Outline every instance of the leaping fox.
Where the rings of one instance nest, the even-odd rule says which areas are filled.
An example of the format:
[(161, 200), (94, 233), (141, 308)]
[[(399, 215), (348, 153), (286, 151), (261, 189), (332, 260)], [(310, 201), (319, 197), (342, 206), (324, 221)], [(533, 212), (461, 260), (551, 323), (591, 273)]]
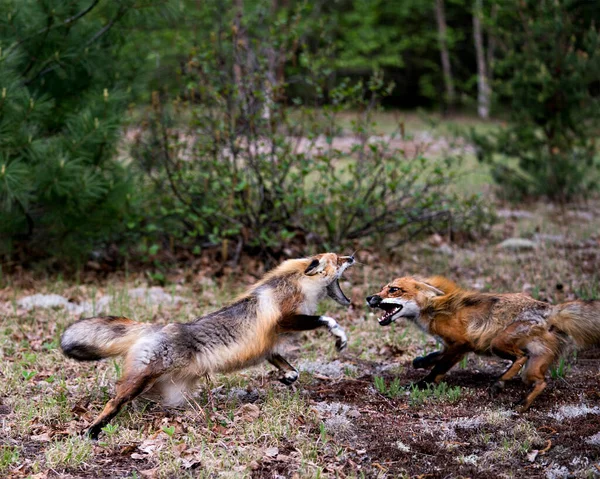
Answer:
[(400, 318), (404, 318), (414, 323), (425, 331), (441, 339), (444, 345), (443, 349), (415, 359), (412, 364), (416, 368), (431, 368), (431, 372), (419, 382), (418, 386), (440, 381), (446, 373), (469, 352), (485, 355), (492, 354), (514, 362), (492, 385), (490, 392), (495, 395), (502, 390), (506, 381), (514, 377), (524, 367), (523, 380), (532, 386), (530, 392), (518, 403), (520, 412), (527, 410), (535, 399), (546, 387), (545, 375), (550, 366), (570, 342), (578, 349), (600, 345), (600, 301), (575, 301), (554, 305), (536, 300), (524, 294), (491, 294), (464, 290), (448, 279), (441, 277), (423, 279), (415, 277), (401, 277), (384, 286), (380, 292), (366, 298), (368, 305), (385, 311), (379, 322), (384, 327)]
[(172, 405), (181, 401), (185, 392), (194, 386), (198, 378), (209, 373), (234, 371), (267, 360), (282, 372), (281, 381), (289, 385), (298, 379), (298, 372), (286, 359), (276, 352), (278, 346), (288, 333), (326, 327), (336, 338), (336, 349), (341, 350), (347, 346), (347, 336), (333, 318), (315, 315), (318, 301), (327, 295), (346, 307), (351, 302), (340, 289), (338, 280), (345, 270), (354, 263), (354, 257), (327, 253), (308, 258), (288, 260), (272, 271), (231, 304), (219, 310), (188, 323), (174, 323), (163, 326), (137, 322), (127, 318), (110, 316), (81, 319), (68, 327), (61, 337), (61, 347), (65, 355), (81, 361), (93, 361), (114, 356), (125, 356), (122, 378), (117, 383), (115, 395), (87, 431), (92, 438), (97, 438), (102, 429), (119, 411), (124, 405), (145, 391), (162, 397), (165, 403)]

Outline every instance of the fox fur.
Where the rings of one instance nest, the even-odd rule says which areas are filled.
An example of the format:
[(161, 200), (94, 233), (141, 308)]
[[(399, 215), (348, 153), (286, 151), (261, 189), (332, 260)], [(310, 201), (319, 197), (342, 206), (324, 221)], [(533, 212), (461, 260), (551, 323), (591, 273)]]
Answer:
[(470, 352), (485, 355), (495, 355), (513, 362), (506, 372), (492, 385), (490, 392), (495, 395), (502, 390), (506, 381), (515, 376), (523, 368), (522, 378), (532, 389), (519, 403), (519, 411), (525, 411), (546, 386), (545, 374), (551, 365), (569, 345), (579, 349), (600, 346), (600, 301), (573, 301), (557, 305), (538, 301), (522, 293), (504, 294), (493, 294), (464, 290), (448, 279), (439, 276), (424, 279), (417, 277), (400, 277), (385, 286), (380, 292), (366, 298), (369, 306), (386, 311), (378, 321), (384, 326), (400, 318), (405, 318), (441, 340), (444, 346), (442, 350), (417, 358), (413, 362), (414, 368), (431, 368), (431, 372), (419, 382), (419, 386), (440, 381), (448, 370)]
[(280, 380), (289, 385), (298, 378), (298, 372), (275, 350), (288, 333), (325, 327), (335, 336), (337, 349), (341, 350), (348, 344), (345, 334), (333, 318), (315, 315), (318, 302), (327, 294), (346, 306), (350, 302), (339, 289), (338, 280), (346, 268), (354, 263), (354, 258), (325, 253), (313, 257), (285, 261), (228, 306), (188, 323), (174, 323), (161, 326), (138, 322), (122, 317), (109, 316), (81, 319), (67, 328), (61, 338), (61, 347), (66, 356), (82, 361), (92, 361), (115, 356), (125, 356), (123, 374), (117, 385), (115, 398), (111, 399), (87, 432), (94, 438), (125, 404), (143, 392), (161, 397), (164, 403), (174, 405), (182, 400), (185, 392), (194, 386), (197, 379), (208, 374), (230, 372), (256, 364), (266, 359), (284, 373)]

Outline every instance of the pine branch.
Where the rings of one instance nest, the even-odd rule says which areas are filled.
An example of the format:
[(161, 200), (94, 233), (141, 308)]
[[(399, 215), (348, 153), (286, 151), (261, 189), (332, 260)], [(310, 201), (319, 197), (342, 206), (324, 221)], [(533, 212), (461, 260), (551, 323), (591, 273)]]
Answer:
[(113, 19), (93, 36), (86, 44), (86, 47), (95, 42), (112, 28), (116, 22), (122, 18), (128, 10), (128, 8), (122, 4), (121, 5), (117, 13)]
[[(128, 11), (128, 7), (121, 4), (120, 8), (113, 19), (101, 29), (93, 35), (91, 39), (86, 42), (85, 46), (86, 48), (90, 45), (96, 41), (111, 29), (117, 21), (121, 19)], [(57, 69), (61, 65), (57, 61), (55, 64), (39, 72), (28, 80), (24, 82), (25, 85), (29, 85), (34, 81)]]
[(68, 26), (86, 15), (94, 9), (98, 4), (100, 0), (93, 0), (91, 4), (86, 8), (80, 12), (62, 22), (62, 23), (52, 26), (51, 21), (48, 26), (40, 30), (29, 36), (14, 43), (7, 48), (6, 54), (10, 53), (13, 49), (37, 36), (42, 34), (46, 34), (50, 31), (64, 26)]

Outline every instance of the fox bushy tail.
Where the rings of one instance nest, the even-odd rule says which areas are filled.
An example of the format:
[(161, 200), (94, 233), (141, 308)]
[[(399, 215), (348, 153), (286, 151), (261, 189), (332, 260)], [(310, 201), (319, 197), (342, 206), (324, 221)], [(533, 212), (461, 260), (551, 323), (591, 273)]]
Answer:
[(558, 305), (550, 319), (550, 324), (559, 330), (571, 337), (575, 342), (578, 348), (587, 348), (596, 346), (600, 346), (600, 300), (594, 301), (587, 301), (579, 300)]
[(81, 319), (71, 325), (66, 329), (61, 338), (61, 347), (65, 355), (80, 361), (94, 361), (109, 357), (125, 354), (141, 335), (152, 326), (140, 323), (124, 317), (110, 316), (104, 316)]

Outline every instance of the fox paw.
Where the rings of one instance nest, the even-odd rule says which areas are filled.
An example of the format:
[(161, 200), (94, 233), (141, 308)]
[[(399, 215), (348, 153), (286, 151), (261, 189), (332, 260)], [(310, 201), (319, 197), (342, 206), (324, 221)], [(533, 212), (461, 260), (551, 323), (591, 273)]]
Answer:
[(521, 414), (525, 412), (529, 409), (529, 405), (527, 405), (526, 401), (527, 397), (526, 396), (521, 399), (513, 404), (513, 408), (515, 409), (517, 413)]
[(505, 382), (500, 380), (495, 382), (491, 385), (489, 389), (489, 393), (490, 397), (495, 397), (500, 394), (503, 390), (505, 385), (504, 383)]
[(338, 352), (340, 352), (344, 350), (347, 346), (347, 339), (345, 335), (342, 337), (338, 337), (336, 340), (335, 346)]
[(88, 430), (83, 431), (83, 435), (89, 437), (91, 440), (96, 441), (98, 440), (98, 437), (102, 429), (101, 426), (93, 426), (87, 429)]
[(297, 381), (299, 377), (299, 373), (296, 371), (290, 371), (286, 373), (280, 379), (279, 377), (279, 381), (288, 386), (292, 384)]
[(417, 357), (413, 360), (412, 365), (414, 369), (425, 369), (426, 367), (426, 362), (425, 357), (421, 356)]

